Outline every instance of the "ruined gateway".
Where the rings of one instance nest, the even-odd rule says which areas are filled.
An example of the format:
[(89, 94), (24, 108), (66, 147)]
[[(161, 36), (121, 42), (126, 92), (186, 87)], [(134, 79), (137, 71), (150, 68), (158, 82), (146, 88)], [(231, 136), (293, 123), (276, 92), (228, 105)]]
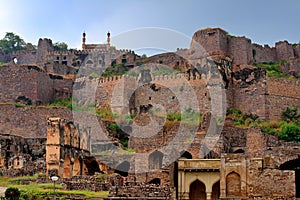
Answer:
[[(228, 115), (220, 125), (220, 116), (225, 116), (226, 110), (238, 109), (244, 113), (256, 115), (260, 120), (277, 120), (281, 118), (281, 113), (288, 107), (300, 107), (300, 79), (292, 79), (269, 77), (264, 69), (253, 66), (258, 63), (278, 62), (286, 60), (281, 69), (285, 74), (300, 74), (300, 45), (293, 46), (286, 41), (276, 43), (275, 47), (263, 46), (252, 44), (249, 38), (231, 36), (218, 27), (196, 31), (189, 49), (180, 49), (176, 52), (157, 55), (149, 58), (141, 58), (132, 51), (110, 48), (110, 34), (107, 35), (107, 44), (95, 45), (86, 44), (86, 33), (83, 34), (82, 51), (72, 51), (60, 52), (54, 51), (51, 40), (40, 38), (37, 50), (31, 52), (21, 51), (6, 55), (0, 52), (0, 61), (8, 63), (17, 57), (18, 65), (11, 63), (0, 67), (0, 102), (0, 143), (1, 147), (0, 162), (1, 171), (3, 175), (13, 176), (40, 172), (65, 178), (69, 190), (83, 187), (79, 182), (73, 186), (70, 181), (100, 173), (113, 174), (111, 179), (94, 190), (110, 190), (110, 197), (134, 199), (151, 198), (160, 199), (300, 199), (300, 144), (296, 142), (286, 142), (266, 133), (259, 127), (236, 127)], [(84, 106), (94, 103), (99, 111), (110, 110), (120, 116), (132, 114), (130, 122), (150, 129), (140, 129), (137, 133), (126, 124), (118, 123), (122, 131), (112, 128), (118, 119), (113, 120), (87, 112), (73, 112), (67, 108), (46, 106), (49, 102), (61, 98), (89, 96), (91, 91), (81, 89), (95, 84), (94, 99), (76, 102)], [(182, 120), (166, 124), (165, 119), (158, 115), (154, 117), (163, 128), (159, 129), (153, 134), (141, 138), (139, 134), (151, 132), (150, 114), (160, 107), (155, 105), (160, 105), (165, 108), (164, 114), (169, 115), (185, 110), (193, 109), (202, 114), (202, 123), (193, 128), (190, 136), (189, 124), (181, 129)], [(148, 66), (139, 71), (138, 77), (129, 75), (94, 78), (88, 75), (107, 66), (121, 63), (124, 68), (131, 69), (142, 64)], [(154, 75), (153, 69), (166, 65), (177, 70), (176, 74), (164, 74)], [(121, 142), (124, 136), (128, 141), (128, 149)], [(182, 109), (182, 98), (186, 100)], [(123, 133), (129, 133), (130, 137)]]

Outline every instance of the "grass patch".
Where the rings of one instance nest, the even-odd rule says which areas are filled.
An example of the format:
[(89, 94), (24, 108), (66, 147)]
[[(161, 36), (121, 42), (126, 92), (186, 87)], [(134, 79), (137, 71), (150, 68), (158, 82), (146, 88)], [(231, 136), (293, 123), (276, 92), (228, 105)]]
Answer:
[[(0, 186), (7, 187), (15, 187), (19, 189), (20, 189), (21, 194), (20, 196), (20, 200), (24, 199), (32, 200), (30, 199), (38, 200), (42, 200), (53, 197), (54, 193), (54, 184), (52, 183), (36, 184), (38, 183), (33, 182), (27, 185), (25, 185), (19, 184), (20, 180), (36, 180), (37, 176), (37, 175), (33, 176), (27, 176), (11, 178), (7, 177), (0, 177)], [(64, 196), (75, 195), (81, 195), (85, 197), (87, 199), (94, 198), (98, 198), (100, 199), (108, 196), (108, 191), (94, 192), (83, 190), (82, 191), (76, 190), (63, 190), (61, 184), (56, 184), (55, 186), (56, 190), (56, 194), (57, 194), (64, 197)]]
[(285, 63), (285, 61), (283, 60), (279, 62), (273, 62), (267, 63), (263, 62), (263, 63), (254, 64), (254, 66), (261, 68), (267, 69), (266, 70), (267, 74), (269, 77), (284, 78), (294, 79), (296, 77), (288, 75), (280, 71), (280, 66), (284, 65)]

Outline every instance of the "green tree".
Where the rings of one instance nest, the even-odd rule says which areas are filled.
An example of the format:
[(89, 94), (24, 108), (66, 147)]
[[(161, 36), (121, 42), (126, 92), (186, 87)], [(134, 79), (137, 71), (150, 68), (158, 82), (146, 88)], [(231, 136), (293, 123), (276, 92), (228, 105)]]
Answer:
[(26, 48), (26, 44), (24, 40), (19, 36), (15, 34), (12, 32), (7, 32), (4, 38), (0, 40), (0, 48), (6, 53), (10, 53), (14, 51), (20, 50), (24, 50)]
[(25, 47), (26, 50), (31, 50), (29, 51), (36, 50), (37, 49), (36, 45), (34, 45), (31, 43), (27, 43)]
[(281, 131), (279, 133), (279, 138), (283, 140), (290, 141), (300, 141), (300, 127), (295, 124), (285, 124), (287, 125), (283, 125)]
[(68, 45), (66, 43), (62, 42), (57, 42), (53, 44), (54, 49), (57, 51), (64, 51), (68, 50)]

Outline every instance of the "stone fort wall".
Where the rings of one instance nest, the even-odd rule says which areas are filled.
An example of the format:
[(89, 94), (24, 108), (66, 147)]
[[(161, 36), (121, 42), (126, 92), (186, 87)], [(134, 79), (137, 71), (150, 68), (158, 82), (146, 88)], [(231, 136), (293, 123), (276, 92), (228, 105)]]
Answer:
[(221, 55), (226, 55), (233, 58), (233, 64), (239, 65), (242, 64), (247, 64), (265, 62), (277, 62), (283, 60), (287, 61), (292, 58), (299, 58), (299, 54), (300, 46), (299, 44), (293, 47), (294, 46), (286, 41), (281, 41), (276, 43), (274, 48), (267, 45), (262, 46), (251, 42), (251, 40), (245, 37), (241, 37), (231, 36), (225, 31), (219, 28), (209, 28), (207, 29), (199, 30), (194, 33), (193, 37), (193, 41), (191, 44), (191, 49), (193, 49), (193, 45), (195, 45), (195, 43), (199, 43), (206, 51), (210, 56)]
[(283, 111), (288, 107), (300, 107), (300, 81), (298, 80), (292, 80), (284, 78), (279, 78), (267, 77), (266, 82), (267, 80), (267, 104), (269, 111), (269, 118), (272, 119), (277, 119), (282, 117), (282, 111)]
[(0, 95), (0, 102), (15, 102), (18, 97), (24, 96), (32, 101), (32, 104), (44, 104), (48, 103), (52, 101), (56, 98), (63, 97), (71, 97), (72, 91), (72, 87), (73, 81), (70, 79), (63, 79), (63, 77), (46, 74), (43, 70), (36, 66), (26, 65), (27, 66), (19, 65), (11, 65), (7, 66), (2, 66), (0, 69), (0, 88), (1, 86)]
[(0, 133), (4, 134), (17, 135), (22, 136), (26, 138), (46, 138), (47, 118), (56, 116), (71, 120), (72, 118), (72, 114), (70, 110), (66, 108), (58, 107), (30, 107), (30, 106), (23, 108), (17, 108), (15, 105), (2, 103), (0, 106)]

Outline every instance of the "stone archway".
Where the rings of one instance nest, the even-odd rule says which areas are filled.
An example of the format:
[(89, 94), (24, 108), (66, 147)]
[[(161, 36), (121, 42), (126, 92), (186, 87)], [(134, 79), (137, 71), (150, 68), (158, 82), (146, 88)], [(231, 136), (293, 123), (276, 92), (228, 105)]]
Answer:
[(161, 183), (161, 179), (159, 178), (155, 178), (148, 182), (149, 184), (153, 184), (160, 185)]
[(192, 159), (192, 154), (190, 152), (186, 151), (183, 151), (181, 153), (180, 152), (181, 158)]
[(220, 196), (220, 181), (217, 181), (212, 187), (212, 194), (211, 199), (214, 200), (218, 200)]
[(150, 170), (159, 169), (162, 167), (163, 153), (159, 151), (155, 151), (150, 154), (148, 159), (149, 167)]
[(296, 198), (300, 198), (300, 158), (292, 160), (290, 160), (282, 164), (281, 164), (279, 168), (282, 170), (294, 170), (295, 172), (295, 187), (296, 191), (295, 196)]
[(79, 159), (77, 158), (76, 157), (74, 161), (72, 174), (73, 176), (77, 176), (81, 175), (81, 164)]
[(119, 174), (124, 177), (127, 177), (128, 175), (128, 174), (130, 167), (130, 163), (127, 161), (125, 161), (123, 162), (117, 166), (114, 172)]
[(227, 197), (232, 196), (241, 196), (241, 179), (239, 174), (235, 172), (230, 172), (226, 177), (226, 195)]
[(68, 156), (64, 159), (63, 170), (63, 178), (70, 178), (71, 176), (71, 160), (69, 156)]
[(189, 199), (192, 200), (206, 200), (206, 188), (205, 184), (200, 181), (198, 179), (196, 180), (195, 181), (191, 183), (189, 193)]

